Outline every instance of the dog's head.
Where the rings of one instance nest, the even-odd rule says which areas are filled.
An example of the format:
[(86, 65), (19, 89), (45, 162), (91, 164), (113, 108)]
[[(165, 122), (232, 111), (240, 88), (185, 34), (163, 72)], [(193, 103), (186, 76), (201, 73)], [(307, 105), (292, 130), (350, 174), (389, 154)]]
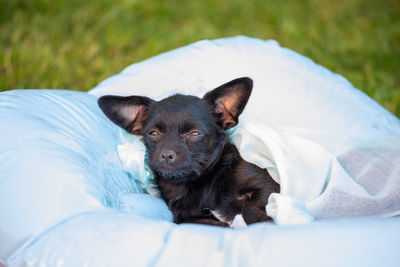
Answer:
[(248, 78), (239, 78), (222, 85), (204, 95), (203, 99), (193, 96), (176, 94), (157, 102), (147, 97), (139, 96), (122, 97), (118, 96), (102, 96), (98, 102), (100, 107), (110, 120), (130, 133), (143, 135), (149, 155), (149, 165), (154, 172), (166, 179), (178, 182), (188, 179), (194, 179), (201, 176), (214, 162), (218, 157), (227, 139), (224, 131), (237, 125), (239, 116), (245, 107), (252, 91), (252, 80)]

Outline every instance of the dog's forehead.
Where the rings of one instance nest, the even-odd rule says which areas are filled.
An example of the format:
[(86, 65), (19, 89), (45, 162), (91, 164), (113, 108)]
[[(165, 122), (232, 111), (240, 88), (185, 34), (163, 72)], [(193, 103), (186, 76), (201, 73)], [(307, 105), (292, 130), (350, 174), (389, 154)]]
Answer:
[(202, 100), (199, 98), (195, 96), (191, 95), (176, 94), (171, 96), (170, 96), (163, 99), (158, 102), (159, 107), (160, 106), (167, 107), (176, 107), (183, 106), (189, 104), (198, 104), (202, 103)]
[(161, 124), (165, 126), (178, 127), (190, 126), (190, 125), (194, 126), (199, 124), (208, 123), (208, 121), (212, 119), (208, 106), (199, 98), (194, 96), (184, 95), (175, 95), (164, 99), (158, 102), (153, 108), (150, 114), (149, 113), (148, 123), (153, 124)]
[(156, 112), (169, 113), (177, 115), (177, 114), (181, 113), (182, 116), (192, 116), (196, 114), (208, 113), (208, 108), (206, 104), (199, 98), (194, 96), (188, 95), (183, 95), (177, 94), (164, 99), (158, 102), (154, 110)]

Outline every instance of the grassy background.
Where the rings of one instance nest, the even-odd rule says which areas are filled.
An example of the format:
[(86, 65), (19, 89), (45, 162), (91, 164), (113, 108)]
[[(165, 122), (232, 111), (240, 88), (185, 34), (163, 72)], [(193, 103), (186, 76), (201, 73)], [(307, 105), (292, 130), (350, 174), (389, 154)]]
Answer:
[(192, 0), (170, 1), (152, 0), (104, 0), (90, 1), (68, 0), (0, 0), (0, 91), (18, 88), (63, 88), (86, 91), (104, 79), (133, 63), (201, 39), (211, 39), (241, 34), (264, 39), (275, 39), (282, 45), (311, 58), (317, 63), (345, 76), (352, 83), (382, 104), (393, 113), (400, 117), (400, 0), (288, 0), (284, 1)]

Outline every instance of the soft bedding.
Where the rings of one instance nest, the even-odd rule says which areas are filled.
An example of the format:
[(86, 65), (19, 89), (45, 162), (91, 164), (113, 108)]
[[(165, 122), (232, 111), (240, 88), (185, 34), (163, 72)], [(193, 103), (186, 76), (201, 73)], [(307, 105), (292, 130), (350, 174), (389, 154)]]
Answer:
[[(281, 186), (281, 193), (271, 195), (267, 211), (277, 224), (309, 222), (314, 219), (372, 215), (391, 216), (400, 213), (400, 121), (377, 103), (351, 85), (348, 81), (292, 51), (281, 47), (274, 41), (263, 41), (243, 36), (212, 41), (204, 41), (160, 55), (149, 60), (129, 66), (121, 73), (106, 80), (89, 92), (94, 95), (99, 96), (106, 94), (128, 95), (137, 94), (159, 99), (177, 92), (201, 96), (209, 90), (237, 77), (248, 76), (254, 80), (253, 93), (238, 125), (232, 132), (231, 137), (244, 159), (267, 169)], [(129, 165), (121, 153), (121, 158), (125, 165)]]
[[(399, 120), (340, 76), (287, 49), (281, 47), (274, 41), (265, 41), (244, 37), (236, 37), (196, 43), (130, 66), (121, 73), (106, 80), (87, 93), (58, 90), (19, 90), (0, 93), (0, 259), (9, 266), (304, 266), (397, 266), (397, 251), (400, 244), (400, 218), (381, 219), (399, 214), (400, 208), (400, 124)], [(254, 90), (240, 123), (231, 133), (231, 138), (245, 159), (267, 169), (281, 185), (281, 193), (272, 195), (266, 210), (277, 224), (259, 224), (239, 229), (228, 229), (197, 225), (175, 225), (165, 203), (152, 192), (151, 176), (144, 160), (146, 155), (140, 139), (122, 132), (106, 118), (97, 107), (97, 97), (106, 94), (128, 95), (139, 94), (159, 99), (176, 92), (198, 95), (234, 78), (248, 76), (254, 80)]]

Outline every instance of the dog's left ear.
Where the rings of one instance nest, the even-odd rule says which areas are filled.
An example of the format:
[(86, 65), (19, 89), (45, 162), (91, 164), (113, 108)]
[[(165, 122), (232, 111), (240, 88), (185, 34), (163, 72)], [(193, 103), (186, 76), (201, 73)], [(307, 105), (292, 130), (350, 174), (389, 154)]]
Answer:
[(99, 106), (106, 116), (113, 122), (130, 133), (135, 134), (141, 134), (145, 120), (147, 119), (149, 110), (155, 101), (149, 98), (141, 96), (131, 96), (125, 97), (119, 96), (107, 95), (99, 98), (98, 101)]
[(243, 111), (247, 103), (251, 93), (252, 92), (253, 82), (250, 78), (246, 77), (242, 77), (231, 81), (227, 83), (220, 86), (204, 95), (203, 101), (209, 105), (218, 125), (225, 130), (232, 128), (238, 124), (238, 117)]

